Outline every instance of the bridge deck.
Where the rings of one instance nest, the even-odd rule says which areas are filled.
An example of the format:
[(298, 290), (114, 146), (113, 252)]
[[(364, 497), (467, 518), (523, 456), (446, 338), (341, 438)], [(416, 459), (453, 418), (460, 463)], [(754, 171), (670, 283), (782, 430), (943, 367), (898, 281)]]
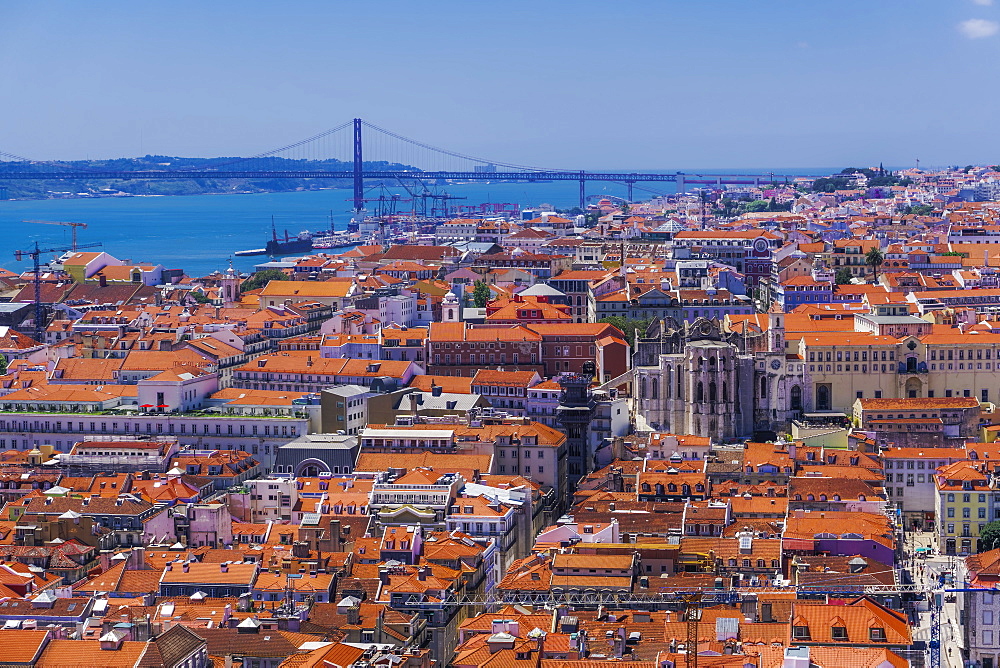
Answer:
[[(742, 184), (755, 185), (797, 178), (792, 176), (771, 174), (763, 175), (726, 175), (704, 174), (595, 172), (577, 171), (523, 172), (516, 171), (500, 172), (436, 171), (419, 172), (409, 171), (364, 171), (361, 176), (366, 179), (438, 179), (466, 181), (603, 181), (630, 183), (653, 182), (671, 182), (717, 184)], [(352, 179), (356, 175), (351, 171), (181, 171), (65, 171), (0, 171), (0, 180), (170, 180), (204, 178), (227, 179)]]

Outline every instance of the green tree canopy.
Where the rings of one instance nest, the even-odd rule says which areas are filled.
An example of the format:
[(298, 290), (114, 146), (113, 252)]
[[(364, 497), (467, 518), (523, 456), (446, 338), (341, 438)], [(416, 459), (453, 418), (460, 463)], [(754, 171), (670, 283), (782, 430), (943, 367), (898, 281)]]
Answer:
[(263, 287), (271, 280), (288, 280), (288, 278), (282, 271), (275, 269), (267, 269), (255, 273), (241, 284), (241, 292), (245, 292), (257, 289)]
[(598, 322), (610, 324), (620, 329), (629, 345), (634, 347), (636, 329), (643, 334), (653, 320), (651, 319), (633, 320), (623, 316), (607, 316)]
[(878, 247), (872, 247), (866, 254), (865, 261), (872, 269), (874, 279), (877, 280), (878, 276), (878, 270), (885, 260), (884, 254), (882, 252)]
[(488, 283), (484, 280), (480, 279), (475, 281), (474, 285), (473, 296), (474, 303), (477, 308), (485, 308), (492, 297), (492, 293)]
[(915, 205), (904, 207), (901, 212), (904, 215), (908, 215), (929, 216), (934, 214), (934, 209), (931, 205), (921, 204), (919, 205)]
[(994, 521), (985, 525), (980, 531), (980, 545), (981, 551), (988, 551), (993, 549), (1000, 548), (1000, 521)]
[(836, 271), (835, 276), (835, 280), (836, 284), (841, 285), (850, 284), (853, 277), (850, 269), (845, 267), (841, 267)]

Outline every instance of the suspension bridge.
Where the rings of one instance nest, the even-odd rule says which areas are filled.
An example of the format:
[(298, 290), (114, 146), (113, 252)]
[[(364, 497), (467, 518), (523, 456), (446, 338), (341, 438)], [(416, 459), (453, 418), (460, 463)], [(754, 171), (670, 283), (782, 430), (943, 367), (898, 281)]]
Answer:
[(0, 190), (7, 181), (26, 180), (107, 180), (111, 181), (146, 180), (221, 179), (256, 180), (285, 179), (350, 179), (353, 184), (353, 203), (355, 211), (362, 211), (365, 200), (365, 180), (394, 181), (475, 181), (530, 182), (566, 181), (579, 183), (579, 206), (584, 208), (587, 198), (585, 185), (589, 182), (612, 182), (626, 185), (630, 202), (636, 187), (655, 194), (663, 194), (635, 184), (675, 183), (677, 192), (684, 192), (688, 185), (722, 186), (727, 185), (762, 186), (781, 181), (790, 182), (795, 176), (775, 174), (704, 174), (595, 171), (544, 168), (494, 161), (436, 147), (401, 135), (360, 119), (354, 119), (321, 133), (294, 143), (246, 158), (229, 158), (206, 162), (197, 168), (173, 168), (168, 164), (157, 164), (155, 169), (129, 169), (129, 160), (106, 160), (107, 168), (90, 165), (84, 167), (66, 162), (34, 160), (0, 150)]

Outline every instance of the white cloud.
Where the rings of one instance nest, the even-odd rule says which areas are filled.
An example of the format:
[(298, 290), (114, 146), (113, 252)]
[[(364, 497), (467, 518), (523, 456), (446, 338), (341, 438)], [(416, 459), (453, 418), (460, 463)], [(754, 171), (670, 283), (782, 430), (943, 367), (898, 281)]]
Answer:
[(977, 39), (990, 37), (1000, 32), (1000, 23), (994, 21), (983, 19), (970, 19), (960, 23), (958, 27), (961, 33), (966, 37), (970, 39)]
[(994, 4), (994, 0), (972, 0), (973, 3), (980, 6), (991, 6)]

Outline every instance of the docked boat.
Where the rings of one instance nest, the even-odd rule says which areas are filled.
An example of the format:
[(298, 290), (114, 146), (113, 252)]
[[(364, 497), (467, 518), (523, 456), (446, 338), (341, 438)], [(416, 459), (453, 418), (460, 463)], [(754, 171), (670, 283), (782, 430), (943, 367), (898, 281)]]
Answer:
[(242, 257), (258, 255), (268, 255), (275, 256), (296, 254), (310, 251), (313, 247), (313, 234), (305, 230), (293, 237), (285, 229), (283, 237), (278, 237), (273, 218), (272, 219), (272, 238), (266, 242), (266, 246), (261, 249), (255, 249), (236, 251), (234, 255)]
[(340, 231), (327, 235), (314, 237), (312, 240), (312, 249), (319, 250), (344, 248), (360, 244), (361, 239), (360, 234), (344, 231)]

